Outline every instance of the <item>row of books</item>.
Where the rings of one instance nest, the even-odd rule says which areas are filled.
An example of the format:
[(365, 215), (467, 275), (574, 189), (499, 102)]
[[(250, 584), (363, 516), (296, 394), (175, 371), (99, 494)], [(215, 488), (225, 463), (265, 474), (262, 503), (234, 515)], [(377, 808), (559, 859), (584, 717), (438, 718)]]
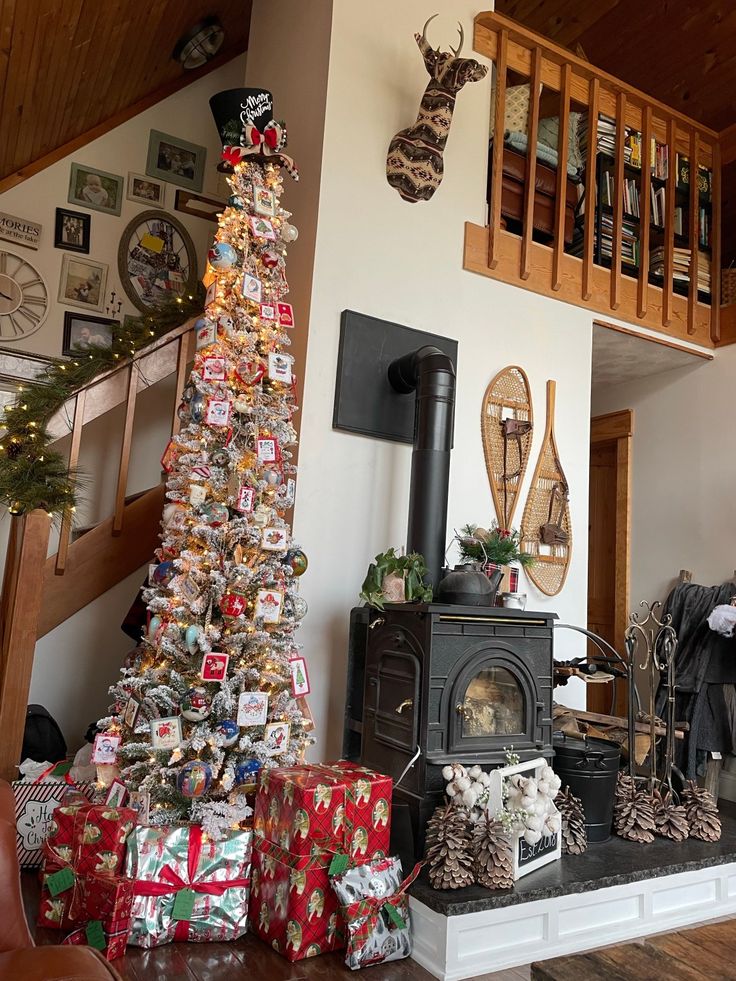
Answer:
[[(651, 223), (663, 230), (666, 223), (666, 187), (651, 185)], [(625, 179), (623, 186), (623, 210), (625, 215), (636, 218), (641, 218), (639, 189), (636, 179)], [(708, 208), (699, 206), (699, 246), (708, 248), (710, 244), (710, 236), (711, 216)], [(605, 170), (602, 175), (602, 185), (600, 191), (602, 203), (610, 207), (614, 206), (614, 177), (611, 171)], [(674, 207), (674, 231), (678, 236), (687, 234), (685, 227), (686, 215), (685, 209), (680, 205)]]
[[(604, 153), (612, 157), (616, 157), (616, 121), (606, 116), (599, 116), (596, 137), (596, 151)], [(661, 180), (666, 180), (669, 173), (669, 149), (667, 145), (659, 143), (652, 136), (650, 153), (651, 163), (651, 176)], [(642, 133), (627, 127), (624, 134), (624, 163), (640, 169), (642, 165)], [(578, 139), (583, 155), (587, 154), (587, 114), (582, 114), (578, 124)]]
[[(691, 250), (687, 248), (679, 248), (675, 247), (673, 251), (673, 280), (689, 284), (690, 278)], [(711, 289), (711, 273), (710, 256), (698, 251), (697, 256), (697, 287), (699, 291), (710, 293)], [(650, 273), (664, 277), (665, 255), (665, 248), (661, 246), (651, 250), (649, 267)]]
[[(637, 218), (640, 217), (640, 202), (637, 180), (625, 178), (623, 184), (623, 209), (626, 214)], [(614, 205), (615, 182), (613, 173), (606, 169), (602, 174), (601, 181), (602, 185), (600, 190), (602, 202), (610, 207)]]

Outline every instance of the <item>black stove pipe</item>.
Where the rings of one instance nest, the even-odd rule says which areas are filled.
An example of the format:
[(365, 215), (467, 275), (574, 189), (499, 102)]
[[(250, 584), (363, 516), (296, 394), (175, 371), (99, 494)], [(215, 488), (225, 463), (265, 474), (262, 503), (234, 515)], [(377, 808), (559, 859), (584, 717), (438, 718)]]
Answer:
[(407, 552), (420, 552), (424, 556), (428, 570), (426, 581), (436, 591), (444, 564), (449, 486), (450, 459), (453, 442), (455, 392), (455, 369), (452, 359), (436, 347), (425, 346), (392, 362), (388, 369), (389, 382), (396, 391), (406, 395), (416, 390), (415, 428), (412, 460), (407, 540)]

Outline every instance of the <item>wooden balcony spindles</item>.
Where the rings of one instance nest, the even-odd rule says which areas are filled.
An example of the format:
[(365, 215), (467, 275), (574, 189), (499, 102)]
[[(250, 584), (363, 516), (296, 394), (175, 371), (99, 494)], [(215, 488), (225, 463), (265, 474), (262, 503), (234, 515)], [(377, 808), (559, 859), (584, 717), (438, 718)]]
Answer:
[(558, 146), (558, 155), (554, 244), (551, 290), (557, 291), (562, 287), (562, 266), (565, 244), (565, 228), (568, 154), (568, 134), (570, 114), (570, 91), (572, 68), (568, 62), (562, 66), (561, 77)]
[(118, 478), (112, 531), (112, 535), (119, 535), (122, 531), (126, 492), (128, 477), (135, 411), (139, 373), (137, 364), (134, 360), (128, 368), (128, 384), (125, 417)]
[(637, 292), (637, 317), (642, 318), (647, 314), (648, 298), (651, 209), (651, 175), (652, 163), (651, 144), (653, 128), (652, 123), (652, 107), (648, 105), (643, 108), (641, 173), (640, 186), (640, 245), (639, 268)]
[(667, 126), (668, 167), (665, 196), (665, 232), (664, 277), (662, 297), (662, 322), (664, 327), (670, 327), (672, 320), (672, 309), (674, 262), (674, 223), (675, 193), (677, 180), (676, 165), (676, 126), (674, 118), (669, 118)]
[(619, 91), (617, 98), (615, 167), (614, 182), (613, 225), (612, 251), (610, 282), (610, 309), (615, 310), (620, 307), (623, 218), (625, 144), (626, 128), (626, 94)]
[(721, 298), (721, 217), (721, 151), (719, 143), (714, 143), (712, 150), (711, 238), (711, 315), (710, 332), (711, 340), (717, 344), (720, 340), (721, 335), (720, 320)]
[(687, 330), (688, 334), (694, 334), (696, 329), (695, 318), (698, 300), (699, 216), (699, 196), (698, 181), (699, 159), (699, 134), (693, 129), (690, 134), (689, 153), (689, 238), (691, 255), (690, 259), (689, 274)]
[(540, 103), (540, 92), (542, 61), (542, 50), (538, 45), (533, 49), (530, 82), (530, 96), (527, 138), (526, 175), (524, 190), (523, 223), (520, 262), (520, 280), (527, 280), (531, 272), (531, 252), (533, 237), (534, 204), (536, 184), (537, 145)]
[(598, 116), (600, 83), (598, 77), (592, 77), (589, 83), (587, 142), (587, 157), (585, 181), (585, 213), (582, 288), (582, 300), (590, 300), (592, 293), (595, 219), (596, 201), (596, 172)]
[(488, 258), (488, 267), (492, 269), (498, 265), (498, 236), (500, 231), (503, 161), (505, 122), (505, 105), (508, 47), (508, 31), (500, 30), (498, 40), (498, 49), (496, 61), (495, 92), (495, 110), (492, 157), (492, 166), (490, 182)]
[[(72, 472), (77, 468), (79, 457), (82, 431), (84, 423), (84, 415), (87, 389), (83, 389), (75, 395), (69, 456), (69, 468)], [(64, 575), (66, 563), (72, 528), (72, 521), (71, 516), (65, 516), (62, 520), (55, 566), (55, 575)]]
[(192, 349), (194, 341), (194, 331), (190, 331), (180, 336), (178, 341), (176, 379), (171, 431), (172, 437), (180, 432), (181, 422), (178, 414), (178, 410), (187, 377), (187, 367), (192, 355)]

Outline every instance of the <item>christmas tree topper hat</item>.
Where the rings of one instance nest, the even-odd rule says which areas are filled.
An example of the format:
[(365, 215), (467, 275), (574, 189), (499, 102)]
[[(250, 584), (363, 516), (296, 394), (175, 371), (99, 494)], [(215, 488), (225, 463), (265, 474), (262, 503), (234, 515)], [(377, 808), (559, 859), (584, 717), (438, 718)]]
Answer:
[(282, 152), (287, 144), (287, 133), (285, 123), (273, 120), (273, 96), (268, 90), (255, 88), (236, 88), (217, 93), (210, 100), (210, 105), (223, 145), (223, 162), (218, 169), (231, 170), (236, 164), (249, 157), (273, 158), (279, 162), (294, 179), (298, 181), (298, 170), (292, 158)]

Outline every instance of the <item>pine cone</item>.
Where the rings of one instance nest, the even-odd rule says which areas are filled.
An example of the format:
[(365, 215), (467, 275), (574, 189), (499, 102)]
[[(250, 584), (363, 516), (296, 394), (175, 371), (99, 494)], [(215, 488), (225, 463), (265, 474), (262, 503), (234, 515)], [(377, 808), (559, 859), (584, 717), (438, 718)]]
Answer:
[(510, 839), (501, 822), (486, 815), (473, 828), (473, 843), (475, 863), (476, 883), (491, 889), (508, 889), (513, 887), (513, 869)]
[(656, 790), (654, 794), (655, 806), (654, 814), (656, 829), (656, 834), (678, 842), (685, 840), (689, 834), (689, 826), (685, 807), (676, 804), (671, 792), (667, 791), (664, 795)]
[(617, 780), (614, 793), (616, 803), (618, 804), (631, 799), (635, 792), (635, 782), (631, 776), (624, 771), (619, 771), (617, 775)]
[(636, 792), (634, 797), (621, 803), (617, 808), (614, 815), (614, 829), (618, 835), (625, 839), (642, 843), (651, 843), (654, 839), (655, 822), (654, 817), (654, 801), (645, 791)]
[(436, 809), (428, 824), (426, 835), (426, 855), (429, 868), (429, 877), (431, 886), (436, 889), (457, 889), (474, 883), (471, 827), (467, 812), (463, 809), (447, 804)]
[(563, 854), (582, 854), (587, 848), (587, 832), (585, 824), (585, 815), (581, 800), (573, 795), (568, 786), (560, 791), (555, 799), (555, 804), (560, 812), (561, 824), (561, 845)]
[(698, 787), (694, 781), (688, 781), (682, 795), (682, 799), (685, 809), (691, 837), (706, 841), (718, 841), (721, 836), (721, 823), (718, 814), (717, 803), (710, 792), (703, 788)]

